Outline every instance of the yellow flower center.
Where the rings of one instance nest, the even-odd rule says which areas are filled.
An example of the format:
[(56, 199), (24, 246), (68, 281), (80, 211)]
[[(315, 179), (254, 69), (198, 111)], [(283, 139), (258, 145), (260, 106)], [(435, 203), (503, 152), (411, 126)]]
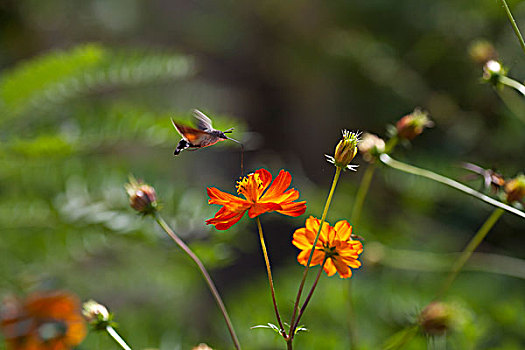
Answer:
[(263, 184), (260, 178), (259, 174), (250, 174), (237, 182), (237, 193), (240, 195), (244, 195), (246, 199), (254, 201), (258, 200), (263, 191), (261, 191)]
[(339, 255), (335, 246), (330, 246), (329, 243), (325, 243), (327, 244), (323, 244), (323, 248), (319, 250), (321, 250), (325, 253), (327, 258), (328, 258)]

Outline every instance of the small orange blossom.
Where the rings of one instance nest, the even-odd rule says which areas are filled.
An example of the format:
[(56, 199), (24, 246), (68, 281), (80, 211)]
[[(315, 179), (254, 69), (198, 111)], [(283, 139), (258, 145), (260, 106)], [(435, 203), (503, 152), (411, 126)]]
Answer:
[(23, 301), (13, 297), (4, 300), (0, 314), (0, 327), (4, 335), (8, 350), (69, 350), (81, 343), (87, 332), (85, 321), (80, 310), (80, 303), (76, 296), (62, 291), (51, 291), (47, 292), (35, 292)]
[[(341, 278), (346, 278), (351, 277), (352, 273), (351, 268), (357, 268), (361, 266), (361, 262), (357, 260), (359, 255), (363, 250), (361, 242), (351, 239), (352, 227), (346, 220), (341, 220), (332, 227), (326, 221), (324, 223), (317, 242), (310, 266), (321, 264), (326, 260), (323, 267), (324, 271), (330, 276), (334, 275), (337, 270)], [(297, 229), (294, 233), (292, 243), (297, 247), (302, 250), (298, 256), (298, 262), (303, 265), (307, 264), (316, 235), (320, 225), (320, 220), (311, 216), (306, 220), (305, 227)]]
[(303, 214), (306, 209), (305, 201), (299, 202), (295, 202), (299, 196), (299, 192), (293, 188), (287, 190), (291, 183), (291, 176), (289, 172), (281, 170), (271, 186), (268, 188), (272, 180), (272, 175), (266, 169), (259, 169), (254, 173), (250, 174), (237, 183), (237, 193), (244, 196), (245, 199), (223, 192), (215, 188), (207, 188), (207, 192), (210, 198), (208, 203), (222, 205), (223, 207), (218, 211), (214, 217), (206, 221), (207, 224), (212, 224), (219, 230), (226, 230), (238, 222), (247, 210), (249, 218), (254, 218), (266, 212), (276, 211), (282, 214), (295, 217)]

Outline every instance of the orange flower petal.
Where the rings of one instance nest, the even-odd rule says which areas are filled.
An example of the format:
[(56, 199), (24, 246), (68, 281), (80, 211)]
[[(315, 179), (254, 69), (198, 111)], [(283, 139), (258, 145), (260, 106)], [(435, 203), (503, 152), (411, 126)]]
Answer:
[(306, 210), (306, 206), (305, 201), (301, 201), (303, 202), (296, 202), (281, 204), (282, 209), (276, 211), (278, 212), (285, 215), (295, 217), (302, 215)]
[(250, 204), (247, 201), (243, 199), (221, 191), (216, 188), (207, 188), (207, 193), (210, 198), (208, 201), (209, 204), (215, 204), (222, 205), (230, 207), (236, 206), (245, 206)]
[(215, 188), (208, 188), (207, 191), (210, 198), (208, 203), (222, 205), (223, 207), (213, 218), (206, 221), (207, 224), (214, 224), (216, 228), (223, 227), (231, 227), (232, 220), (236, 223), (247, 210), (250, 219), (267, 212), (276, 211), (282, 214), (290, 216), (297, 216), (301, 215), (305, 212), (306, 208), (305, 202), (294, 202), (299, 196), (299, 192), (294, 189), (287, 189), (291, 182), (291, 175), (282, 169), (272, 185), (272, 177), (271, 173), (264, 169), (259, 169), (254, 173), (247, 176), (238, 182), (237, 189), (238, 194), (243, 195), (246, 199), (241, 198), (221, 191)]
[(302, 249), (310, 249), (312, 246), (314, 237), (310, 236), (312, 235), (307, 235), (307, 232), (305, 228), (300, 228), (295, 231), (293, 235), (293, 239), (292, 242), (297, 248)]
[(325, 258), (325, 254), (323, 251), (319, 250), (315, 250), (311, 261), (311, 266), (319, 265), (322, 264), (322, 263)]
[(306, 249), (302, 251), (298, 254), (298, 255), (297, 259), (299, 263), (305, 266), (306, 266), (311, 250), (312, 249)]
[(264, 213), (272, 211), (278, 211), (283, 208), (280, 205), (276, 203), (254, 203), (250, 208), (248, 212), (249, 218), (253, 218)]
[(272, 180), (272, 176), (270, 172), (263, 168), (258, 170), (254, 173), (259, 175), (259, 178), (262, 182), (261, 188), (259, 189), (260, 193), (258, 194), (262, 194), (267, 187), (268, 187)]
[(206, 223), (208, 224), (212, 224), (219, 230), (226, 230), (228, 229), (235, 224), (241, 219), (244, 214), (244, 212), (239, 212), (241, 213), (232, 213), (235, 215), (233, 215), (227, 219), (221, 220), (215, 220), (215, 218), (207, 220)]
[(273, 201), (276, 198), (282, 195), (291, 184), (291, 176), (289, 172), (281, 170), (276, 178), (270, 187), (267, 191), (263, 196), (262, 199), (269, 201)]
[(341, 260), (336, 257), (332, 257), (330, 260), (332, 261), (335, 266), (335, 267), (341, 278), (347, 278), (351, 277), (352, 273), (350, 268), (347, 266), (345, 262)]
[(310, 217), (306, 219), (305, 226), (307, 230), (311, 231), (316, 233), (318, 229), (320, 224), (320, 220), (312, 216), (310, 216)]
[(338, 238), (343, 241), (344, 241), (348, 240), (351, 236), (352, 230), (352, 226), (345, 220), (341, 220), (334, 225), (334, 228), (337, 232)]
[(323, 269), (327, 274), (329, 276), (333, 276), (336, 272), (337, 270), (335, 266), (332, 261), (332, 259), (328, 259), (325, 264), (323, 268)]
[(222, 207), (216, 214), (213, 218), (206, 220), (206, 224), (211, 224), (215, 226), (219, 230), (225, 230), (229, 228), (236, 223), (241, 219), (245, 212), (246, 211), (235, 212), (229, 211), (226, 207)]

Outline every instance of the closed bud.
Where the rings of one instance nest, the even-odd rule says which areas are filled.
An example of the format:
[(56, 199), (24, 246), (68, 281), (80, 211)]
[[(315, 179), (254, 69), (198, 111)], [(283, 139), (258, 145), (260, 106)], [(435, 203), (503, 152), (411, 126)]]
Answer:
[(507, 72), (507, 68), (503, 67), (501, 63), (495, 60), (488, 60), (483, 67), (483, 79), (488, 82), (495, 86), (499, 86), (501, 76), (506, 76)]
[(376, 135), (369, 133), (365, 133), (362, 138), (358, 145), (359, 151), (363, 157), (367, 162), (373, 162), (379, 155), (385, 151), (385, 141)]
[(405, 116), (400, 119), (396, 124), (396, 128), (397, 136), (401, 139), (411, 140), (422, 133), (425, 128), (432, 127), (434, 124), (428, 116), (428, 113), (418, 108), (416, 108), (412, 113)]
[(204, 343), (200, 343), (200, 344), (192, 348), (192, 350), (214, 350), (206, 344)]
[(82, 312), (88, 323), (92, 326), (94, 330), (105, 330), (107, 326), (115, 326), (115, 324), (112, 320), (114, 316), (109, 312), (105, 306), (93, 300), (89, 300), (83, 304)]
[(445, 303), (436, 301), (431, 303), (424, 308), (419, 317), (419, 321), (420, 325), (425, 332), (425, 333), (433, 335), (439, 335), (444, 333), (451, 328), (453, 321), (454, 316), (454, 312), (453, 308), (449, 305)]
[(359, 134), (347, 130), (343, 130), (342, 133), (343, 137), (342, 138), (337, 145), (335, 149), (334, 156), (327, 156), (328, 160), (332, 163), (337, 167), (344, 169), (348, 168), (354, 171), (354, 167), (349, 165), (357, 153), (357, 146), (359, 142)]
[(108, 322), (110, 316), (109, 312), (106, 307), (93, 300), (89, 300), (83, 304), (83, 314), (89, 322), (100, 319)]
[(512, 203), (518, 201), (524, 204), (525, 192), (525, 175), (521, 174), (515, 178), (507, 182), (506, 183), (504, 189), (506, 195), (506, 199), (508, 203)]
[(157, 210), (157, 204), (156, 193), (154, 188), (135, 179), (130, 176), (130, 181), (125, 187), (129, 197), (131, 207), (143, 215), (147, 215), (152, 214)]

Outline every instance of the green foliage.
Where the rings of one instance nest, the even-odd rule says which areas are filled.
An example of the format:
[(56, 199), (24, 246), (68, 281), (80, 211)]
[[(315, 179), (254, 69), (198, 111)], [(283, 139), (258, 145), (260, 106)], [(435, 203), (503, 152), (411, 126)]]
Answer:
[(89, 44), (76, 47), (68, 51), (52, 52), (19, 65), (12, 70), (4, 73), (0, 82), (0, 105), (3, 111), (3, 122), (19, 115), (27, 113), (35, 109), (50, 107), (101, 88), (118, 87), (139, 85), (153, 82), (157, 83), (170, 79), (181, 79), (193, 74), (193, 62), (187, 57), (173, 54), (142, 51), (110, 50), (98, 44)]
[[(123, 186), (130, 172), (155, 186), (167, 220), (209, 267), (246, 349), (285, 348), (282, 339), (275, 333), (249, 329), (250, 325), (275, 321), (253, 222), (245, 218), (228, 232), (218, 232), (203, 224), (217, 209), (207, 204), (206, 187), (215, 186), (232, 193), (238, 175), (239, 145), (225, 142), (207, 149), (184, 153), (174, 159), (172, 151), (179, 138), (169, 119), (191, 124), (190, 108), (206, 108), (217, 129), (235, 128), (234, 138), (243, 140), (244, 122), (214, 112), (220, 109), (242, 111), (250, 118), (255, 146), (245, 154), (245, 170), (286, 168), (294, 174), (293, 185), (308, 202), (308, 215), (322, 212), (329, 172), (322, 153), (330, 152), (342, 127), (383, 132), (384, 126), (418, 105), (429, 110), (437, 125), (405, 150), (399, 148), (399, 158), (460, 180), (465, 173), (454, 165), (461, 160), (498, 167), (507, 177), (522, 170), (523, 124), (513, 114), (523, 118), (523, 99), (511, 90), (493, 91), (478, 82), (482, 71), (467, 59), (465, 47), (478, 36), (490, 36), (508, 62), (519, 62), (498, 7), (486, 0), (475, 5), (449, 0), (436, 1), (430, 7), (416, 0), (398, 3), (380, 0), (361, 2), (252, 2), (250, 10), (258, 18), (242, 17), (248, 11), (236, 2), (221, 5), (208, 13), (184, 13), (185, 24), (169, 18), (176, 25), (196, 25), (198, 29), (154, 33), (162, 41), (208, 56), (204, 73), (214, 72), (210, 77), (196, 76), (197, 68), (194, 58), (177, 52), (93, 43), (50, 51), (2, 70), (0, 80), (0, 294), (22, 293), (37, 287), (64, 288), (108, 304), (120, 326), (119, 331), (134, 348), (187, 349), (203, 341), (220, 350), (232, 347), (221, 316), (193, 265), (156, 227), (152, 220), (139, 218), (129, 207)], [(415, 326), (418, 313), (433, 297), (450, 264), (488, 214), (486, 206), (438, 184), (389, 169), (377, 169), (356, 233), (365, 238), (364, 266), (354, 273), (352, 291), (361, 350), (379, 349), (389, 337), (413, 336), (404, 349), (420, 350), (430, 342)], [(481, 249), (502, 255), (485, 254), (464, 270), (451, 290), (452, 302), (462, 317), (445, 342), (450, 349), (521, 349), (525, 345), (523, 283), (521, 221), (504, 215)], [(309, 331), (297, 334), (297, 349), (348, 349), (348, 281), (323, 276), (303, 320)], [(302, 271), (289, 240), (293, 231), (304, 223), (304, 217), (292, 219), (266, 215), (262, 219), (268, 239), (281, 314), (289, 316)], [(360, 160), (359, 172), (343, 174), (327, 220), (348, 219), (365, 162)], [(88, 349), (118, 349), (105, 335), (90, 333), (81, 347)], [(57, 3), (99, 7), (106, 2), (55, 2), (57, 19), (70, 14)], [(35, 10), (33, 26), (39, 29), (46, 16)], [(513, 76), (524, 76), (522, 65), (512, 67)], [(136, 37), (126, 34), (126, 44)]]

